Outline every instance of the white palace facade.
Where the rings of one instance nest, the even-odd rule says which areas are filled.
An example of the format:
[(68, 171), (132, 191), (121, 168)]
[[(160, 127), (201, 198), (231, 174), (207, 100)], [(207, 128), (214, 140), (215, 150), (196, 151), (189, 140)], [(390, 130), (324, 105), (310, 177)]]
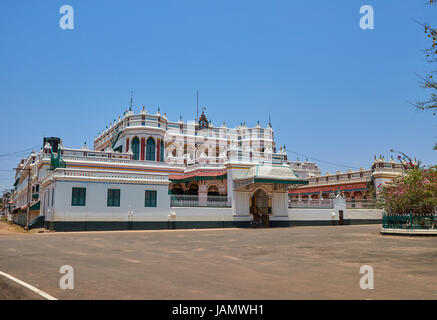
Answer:
[(90, 230), (145, 229), (247, 226), (254, 224), (266, 226), (290, 225), (288, 202), (288, 190), (308, 183), (307, 179), (299, 178), (293, 173), (284, 148), (277, 149), (271, 124), (264, 128), (259, 124), (250, 128), (244, 123), (237, 127), (213, 126), (204, 113), (194, 122), (168, 121), (165, 113), (150, 114), (144, 108), (136, 114), (130, 110), (113, 122), (95, 138), (93, 150), (85, 145), (79, 149), (67, 148), (59, 138), (45, 138), (43, 148), (38, 152), (33, 152), (18, 164), (12, 199), (13, 207), (9, 218), (24, 226), (27, 221), (27, 207), (29, 202), (31, 227), (43, 226), (55, 230)]

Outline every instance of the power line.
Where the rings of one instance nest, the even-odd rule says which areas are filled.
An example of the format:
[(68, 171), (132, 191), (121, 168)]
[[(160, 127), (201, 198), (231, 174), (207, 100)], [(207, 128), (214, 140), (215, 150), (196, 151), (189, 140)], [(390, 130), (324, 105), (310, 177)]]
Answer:
[(7, 157), (16, 156), (27, 153), (32, 150), (39, 147), (39, 145), (32, 147), (22, 150), (8, 153), (2, 154), (0, 154), (0, 157)]
[(335, 163), (318, 159), (313, 157), (302, 154), (288, 149), (287, 151), (291, 151), (290, 152), (301, 156), (307, 158), (312, 159), (319, 162), (328, 164), (341, 167), (355, 169), (361, 169), (359, 168), (354, 166), (350, 166), (342, 164)]

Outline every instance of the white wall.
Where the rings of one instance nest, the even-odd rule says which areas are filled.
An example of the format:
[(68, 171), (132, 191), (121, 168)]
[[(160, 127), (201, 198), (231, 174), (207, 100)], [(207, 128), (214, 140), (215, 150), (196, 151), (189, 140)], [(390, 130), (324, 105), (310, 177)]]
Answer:
[(335, 211), (332, 209), (314, 209), (290, 208), (292, 209), (288, 209), (289, 216), (289, 220), (308, 221), (312, 220), (317, 221), (327, 221), (338, 220), (338, 215), (333, 219), (331, 213)]
[(347, 209), (346, 216), (345, 214), (344, 219), (382, 219), (382, 209)]
[(190, 208), (192, 207), (174, 207), (170, 210), (175, 212), (175, 218), (170, 219), (173, 221), (233, 221), (232, 208), (216, 208), (196, 207)]
[(250, 216), (250, 211), (249, 192), (235, 191), (233, 191), (233, 199), (232, 203), (233, 213), (236, 216)]
[(288, 215), (288, 193), (273, 193), (272, 202), (272, 215), (276, 217), (287, 217)]
[[(170, 198), (168, 195), (168, 185), (139, 184), (104, 183), (92, 182), (62, 181), (57, 181), (55, 190), (54, 217), (54, 221), (167, 221), (170, 210)], [(71, 204), (73, 187), (77, 187), (86, 188), (86, 206), (72, 206)], [(120, 189), (120, 207), (107, 207), (107, 189), (115, 189)], [(145, 190), (157, 190), (157, 207), (145, 207)], [(127, 215), (132, 211), (132, 216)]]
[[(338, 212), (333, 209), (309, 209), (294, 208), (288, 209), (289, 215), (289, 220), (299, 220), (306, 221), (304, 220), (325, 221), (338, 221), (339, 217)], [(375, 220), (382, 219), (382, 209), (344, 209), (343, 219), (350, 219), (355, 220), (362, 219)], [(335, 212), (335, 218), (332, 217), (332, 212)]]

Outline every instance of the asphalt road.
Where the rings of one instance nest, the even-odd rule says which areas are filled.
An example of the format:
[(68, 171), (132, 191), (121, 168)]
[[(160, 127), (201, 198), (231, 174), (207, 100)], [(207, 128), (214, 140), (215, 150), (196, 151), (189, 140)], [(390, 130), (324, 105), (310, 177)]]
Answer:
[[(437, 237), (424, 237), (381, 236), (378, 225), (305, 227), (261, 229), (218, 229), (73, 233), (29, 234), (5, 229), (3, 224), (3, 230), (0, 226), (0, 270), (32, 285), (59, 299), (437, 299)], [(0, 299), (40, 299), (41, 297), (13, 282), (0, 276)], [(74, 290), (62, 290), (58, 284), (62, 275), (59, 271), (62, 265), (71, 265), (74, 270)], [(371, 265), (374, 270), (374, 290), (361, 290), (359, 283), (362, 276), (359, 272), (361, 265)]]

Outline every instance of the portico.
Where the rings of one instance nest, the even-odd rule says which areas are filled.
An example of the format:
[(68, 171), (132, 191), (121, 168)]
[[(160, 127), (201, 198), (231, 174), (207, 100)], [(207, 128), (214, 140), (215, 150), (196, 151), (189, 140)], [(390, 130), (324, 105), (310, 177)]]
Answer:
[(281, 220), (281, 218), (288, 218), (288, 188), (307, 184), (307, 180), (298, 179), (288, 165), (258, 164), (249, 169), (246, 175), (242, 177), (233, 179), (234, 207), (234, 215), (238, 217), (250, 217), (253, 223), (267, 228), (270, 224), (270, 220)]

